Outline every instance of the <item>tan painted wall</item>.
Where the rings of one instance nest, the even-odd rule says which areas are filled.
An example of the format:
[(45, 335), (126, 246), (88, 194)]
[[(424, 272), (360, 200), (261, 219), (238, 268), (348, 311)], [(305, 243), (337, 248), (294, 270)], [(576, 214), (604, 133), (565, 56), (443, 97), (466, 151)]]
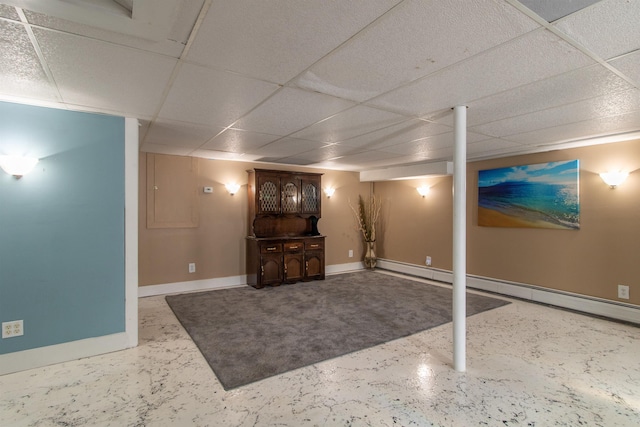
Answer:
[[(640, 141), (633, 141), (468, 163), (468, 183), (467, 272), (471, 274), (523, 283), (640, 305)], [(572, 159), (580, 160), (580, 179), (581, 227), (579, 231), (560, 230), (477, 227), (477, 171), (485, 169)], [(432, 256), (433, 267), (450, 270), (452, 266), (452, 177), (430, 179), (432, 190), (426, 198), (421, 198), (415, 189), (422, 181), (396, 181), (375, 184), (375, 193), (383, 198), (385, 206), (384, 210), (385, 231), (379, 242), (379, 256), (389, 259), (424, 266), (426, 254)], [(633, 171), (623, 185), (612, 190), (603, 183), (597, 173), (617, 169)], [(630, 300), (618, 300), (617, 295), (617, 284), (630, 285)]]
[[(139, 166), (140, 189), (139, 218), (139, 282), (140, 286), (235, 276), (245, 274), (245, 238), (247, 234), (247, 170), (253, 168), (274, 168), (265, 164), (198, 159), (198, 183), (199, 227), (192, 228), (147, 229), (146, 221), (146, 154), (141, 152)], [(278, 169), (324, 173), (322, 180), (323, 187), (331, 186), (336, 188), (335, 194), (329, 199), (322, 193), (322, 217), (318, 224), (319, 231), (326, 236), (326, 265), (349, 263), (361, 260), (363, 248), (346, 199), (357, 200), (358, 194), (369, 194), (370, 184), (360, 183), (358, 173), (314, 169), (299, 167), (278, 167)], [(231, 197), (223, 186), (229, 182), (236, 182), (242, 184), (240, 191)], [(196, 262), (196, 273), (188, 273), (189, 262)], [(205, 186), (213, 186), (213, 193), (207, 195), (201, 190)], [(354, 249), (354, 258), (348, 258), (348, 249)]]
[[(609, 189), (598, 176), (599, 172), (620, 168), (630, 171), (640, 170), (640, 140), (470, 163), (468, 167), (468, 240), (467, 273), (493, 278), (525, 283), (617, 301), (617, 283), (629, 285), (631, 299), (618, 301), (640, 304), (640, 173), (632, 173), (624, 184), (614, 190)], [(146, 229), (146, 156), (141, 152), (140, 167), (140, 223), (139, 242), (140, 284), (145, 285), (244, 275), (246, 223), (246, 170), (263, 164), (220, 161), (199, 159), (199, 187), (213, 186), (213, 194), (199, 193), (200, 226), (192, 229)], [(534, 229), (508, 229), (477, 226), (477, 170), (571, 159), (580, 159), (581, 229), (577, 231)], [(382, 223), (378, 227), (377, 253), (379, 257), (422, 266), (427, 255), (432, 257), (433, 267), (450, 270), (452, 266), (452, 177), (438, 177), (424, 180), (381, 182), (373, 184), (374, 192), (383, 199)], [(354, 221), (347, 200), (357, 201), (358, 194), (368, 195), (371, 184), (359, 182), (358, 173), (323, 170), (323, 187), (332, 186), (338, 189), (330, 200), (323, 194), (320, 231), (327, 236), (326, 265), (333, 265), (360, 261), (363, 251), (361, 236), (354, 230)], [(227, 181), (236, 181), (244, 185), (238, 194), (230, 196), (223, 187)], [(423, 183), (430, 185), (432, 190), (423, 200), (415, 188)], [(188, 274), (188, 262), (197, 262), (197, 274)], [(283, 168), (283, 170), (318, 171), (299, 167)], [(348, 258), (348, 249), (354, 249), (354, 258)]]
[[(453, 211), (452, 180), (450, 176), (443, 176), (429, 179), (378, 182), (374, 185), (374, 193), (382, 199), (381, 223), (379, 227), (377, 246), (379, 257), (419, 265), (425, 265), (425, 259), (427, 255), (432, 257), (433, 268), (451, 269), (452, 261), (452, 219)], [(431, 188), (429, 192), (423, 199), (415, 188), (425, 184)]]

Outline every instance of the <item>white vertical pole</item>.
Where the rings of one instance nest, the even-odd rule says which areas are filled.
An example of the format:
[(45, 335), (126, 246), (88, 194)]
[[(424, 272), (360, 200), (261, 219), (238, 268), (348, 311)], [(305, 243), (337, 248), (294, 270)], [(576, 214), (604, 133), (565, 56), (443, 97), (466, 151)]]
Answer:
[(467, 165), (466, 158), (466, 106), (455, 106), (454, 111), (454, 167), (453, 196), (454, 201), (453, 224), (453, 347), (454, 369), (459, 372), (466, 372), (466, 169)]

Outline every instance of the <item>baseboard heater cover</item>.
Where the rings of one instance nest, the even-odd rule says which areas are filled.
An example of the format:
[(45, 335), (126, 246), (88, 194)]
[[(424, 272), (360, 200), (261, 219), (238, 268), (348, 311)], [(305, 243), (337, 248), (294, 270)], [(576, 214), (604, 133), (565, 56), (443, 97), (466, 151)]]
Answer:
[[(513, 282), (473, 275), (467, 275), (467, 287), (522, 299), (569, 309), (590, 314), (628, 322), (640, 325), (640, 307), (629, 304), (540, 287), (535, 285)], [(377, 267), (387, 270), (445, 283), (452, 284), (453, 280), (453, 275), (451, 271), (432, 268), (385, 259), (378, 259)]]

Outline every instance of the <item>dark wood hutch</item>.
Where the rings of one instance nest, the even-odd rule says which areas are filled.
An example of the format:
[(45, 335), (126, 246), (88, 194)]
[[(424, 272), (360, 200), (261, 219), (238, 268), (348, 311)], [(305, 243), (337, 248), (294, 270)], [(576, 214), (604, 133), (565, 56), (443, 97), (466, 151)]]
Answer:
[(248, 170), (248, 229), (251, 233), (247, 238), (247, 248), (246, 267), (248, 284), (257, 288), (272, 285), (325, 278), (325, 265), (324, 236), (318, 232), (317, 224), (321, 216), (321, 174), (259, 169)]

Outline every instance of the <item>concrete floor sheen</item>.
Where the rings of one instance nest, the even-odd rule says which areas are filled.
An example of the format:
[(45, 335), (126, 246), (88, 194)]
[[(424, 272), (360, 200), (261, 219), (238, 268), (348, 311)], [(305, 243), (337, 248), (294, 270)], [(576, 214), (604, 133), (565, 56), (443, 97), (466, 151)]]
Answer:
[(384, 344), (326, 361), (225, 392), (206, 362), (160, 295), (139, 300), (140, 344), (137, 348), (7, 375), (0, 377), (0, 426), (429, 426), (640, 426), (640, 328), (521, 301), (467, 318), (467, 372), (461, 374), (452, 369), (452, 324), (447, 324)]

